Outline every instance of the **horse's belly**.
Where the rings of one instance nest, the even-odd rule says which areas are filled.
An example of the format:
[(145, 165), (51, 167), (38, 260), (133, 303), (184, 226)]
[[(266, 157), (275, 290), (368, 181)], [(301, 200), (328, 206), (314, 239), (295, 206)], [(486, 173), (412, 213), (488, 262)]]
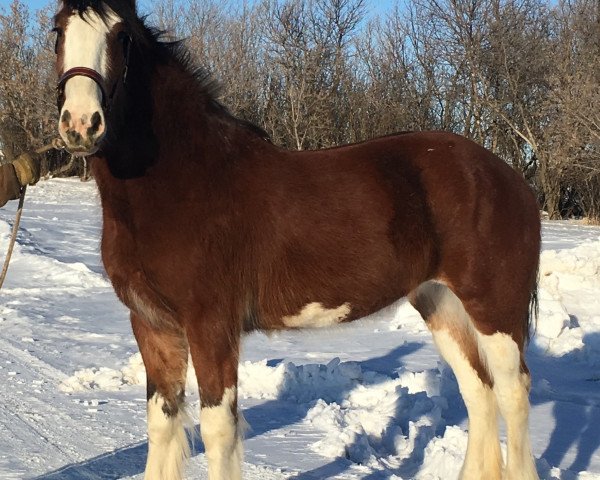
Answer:
[(257, 323), (256, 327), (263, 329), (310, 328), (324, 328), (351, 321), (376, 312), (407, 295), (414, 286), (402, 274), (402, 269), (393, 267), (384, 272), (360, 272), (350, 268), (346, 274), (326, 278), (288, 275), (285, 281), (276, 274), (270, 277), (260, 292), (257, 312), (253, 317)]

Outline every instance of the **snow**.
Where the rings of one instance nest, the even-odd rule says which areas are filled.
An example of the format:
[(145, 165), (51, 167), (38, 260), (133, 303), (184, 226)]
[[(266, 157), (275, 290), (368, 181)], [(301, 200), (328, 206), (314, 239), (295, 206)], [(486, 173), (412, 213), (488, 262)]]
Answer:
[[(70, 180), (50, 180), (30, 189), (9, 275), (0, 298), (0, 479), (32, 478), (48, 480), (142, 478), (147, 448), (145, 437), (145, 372), (130, 328), (126, 309), (118, 302), (104, 274), (99, 257), (100, 222), (98, 200), (94, 184)], [(401, 301), (370, 318), (327, 330), (252, 335), (245, 339), (240, 369), (240, 405), (251, 429), (247, 433), (244, 479), (457, 479), (467, 443), (466, 413), (453, 373), (438, 357), (424, 322), (409, 304)], [(527, 355), (532, 374), (531, 436), (539, 474), (543, 479), (580, 480), (600, 479), (600, 228), (575, 222), (545, 222), (540, 272), (540, 318)], [(188, 472), (189, 478), (207, 478), (202, 442), (196, 438)], [(5, 252), (15, 204), (0, 210), (0, 253)], [(198, 399), (193, 371), (188, 372), (189, 410), (197, 425)]]

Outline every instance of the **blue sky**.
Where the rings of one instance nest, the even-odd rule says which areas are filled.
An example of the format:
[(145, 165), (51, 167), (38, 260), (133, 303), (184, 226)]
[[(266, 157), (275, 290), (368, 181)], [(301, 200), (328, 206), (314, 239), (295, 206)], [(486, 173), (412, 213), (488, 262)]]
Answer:
[[(392, 5), (396, 3), (396, 0), (366, 0), (367, 7), (371, 13), (379, 13), (384, 12), (389, 9)], [(57, 3), (52, 0), (27, 0), (22, 3), (27, 4), (30, 8), (34, 9), (38, 9), (52, 3)], [(11, 3), (11, 0), (0, 0), (0, 6), (4, 7)], [(152, 1), (147, 0), (142, 2), (142, 4), (149, 6), (151, 5)], [(151, 11), (151, 6), (147, 9)]]

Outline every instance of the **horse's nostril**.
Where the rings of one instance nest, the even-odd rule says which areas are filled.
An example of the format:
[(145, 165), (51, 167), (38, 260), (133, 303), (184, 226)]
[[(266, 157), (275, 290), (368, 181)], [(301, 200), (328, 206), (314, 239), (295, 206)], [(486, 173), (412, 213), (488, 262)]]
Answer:
[(92, 115), (91, 120), (91, 126), (88, 128), (87, 133), (90, 137), (96, 134), (100, 131), (101, 131), (102, 123), (102, 118), (99, 112), (96, 112)]
[(71, 115), (69, 111), (67, 110), (66, 109), (63, 113), (63, 114), (61, 117), (61, 121), (66, 124), (68, 124), (71, 120)]
[(97, 129), (98, 128), (102, 125), (102, 118), (99, 112), (95, 112), (92, 116), (91, 123), (93, 128)]

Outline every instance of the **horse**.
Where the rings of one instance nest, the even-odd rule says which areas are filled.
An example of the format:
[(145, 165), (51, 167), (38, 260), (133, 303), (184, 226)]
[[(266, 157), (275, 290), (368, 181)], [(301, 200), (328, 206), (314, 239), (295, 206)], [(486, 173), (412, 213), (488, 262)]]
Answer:
[[(180, 479), (189, 449), (184, 427), (184, 392), (189, 353), (200, 390), (200, 428), (211, 480), (236, 480), (242, 477), (242, 420), (237, 403), (237, 372), (241, 340), (248, 331), (329, 327), (366, 316), (406, 297), (423, 317), (443, 358), (453, 369), (468, 412), (469, 432), (461, 479), (537, 479), (528, 430), (530, 376), (523, 353), (535, 320), (540, 242), (540, 219), (536, 198), (522, 177), (496, 155), (466, 138), (447, 132), (407, 132), (334, 148), (311, 151), (291, 151), (274, 145), (262, 129), (232, 115), (219, 101), (214, 80), (194, 63), (182, 43), (168, 42), (137, 13), (135, 0), (63, 0), (55, 18), (59, 133), (71, 153), (89, 157), (99, 193), (103, 219), (101, 253), (105, 269), (119, 299), (129, 308), (132, 326), (147, 372), (148, 452), (145, 479)], [(502, 458), (498, 429), (498, 411), (507, 425), (507, 459)]]

